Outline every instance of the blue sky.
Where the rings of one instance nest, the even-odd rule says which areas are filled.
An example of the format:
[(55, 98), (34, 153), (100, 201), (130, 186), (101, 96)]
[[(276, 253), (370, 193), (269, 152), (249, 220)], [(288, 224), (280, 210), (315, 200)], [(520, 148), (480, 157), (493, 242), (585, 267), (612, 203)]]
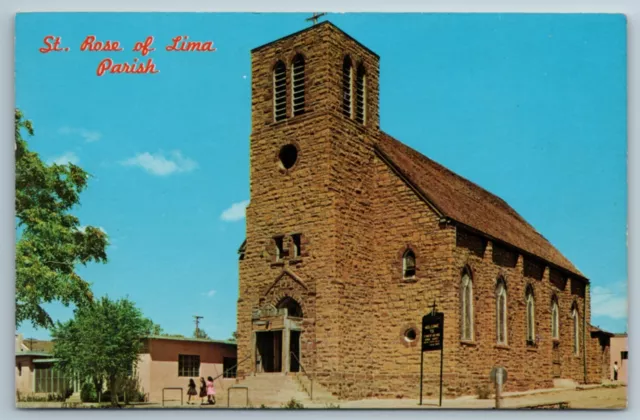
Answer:
[[(228, 338), (235, 329), (238, 286), (237, 250), (244, 238), (244, 207), (249, 200), (250, 49), (307, 27), (306, 14), (115, 14), (50, 14), (19, 14), (16, 20), (16, 104), (34, 124), (37, 133), (29, 142), (45, 161), (73, 161), (94, 175), (76, 211), (83, 225), (101, 226), (110, 236), (109, 263), (78, 268), (82, 276), (92, 283), (95, 294), (132, 298), (146, 315), (169, 332), (190, 335), (194, 328), (192, 315), (204, 315), (201, 325), (213, 338)], [(330, 14), (328, 19), (381, 56), (380, 102), (381, 129), (506, 200), (576, 265), (592, 282), (592, 323), (615, 332), (627, 331), (626, 21), (619, 15), (429, 14)], [(153, 59), (159, 74), (95, 76), (98, 63), (107, 56), (120, 63), (141, 56), (131, 48), (151, 34), (155, 37)], [(209, 53), (166, 52), (164, 48), (176, 35), (188, 35), (191, 40), (213, 41), (217, 51)], [(87, 35), (122, 42), (124, 52), (79, 52), (79, 47)], [(38, 51), (47, 35), (59, 36), (70, 52), (42, 54)], [(53, 303), (47, 307), (55, 319), (66, 320), (73, 310)], [(48, 332), (25, 324), (18, 329), (28, 337), (48, 339)]]

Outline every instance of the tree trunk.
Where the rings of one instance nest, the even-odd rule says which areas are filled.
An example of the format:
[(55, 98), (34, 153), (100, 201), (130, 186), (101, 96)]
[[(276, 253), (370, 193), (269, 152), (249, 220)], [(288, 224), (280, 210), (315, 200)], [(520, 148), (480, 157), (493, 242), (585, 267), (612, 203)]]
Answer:
[(117, 377), (114, 373), (109, 376), (109, 386), (111, 401), (111, 405), (115, 407), (116, 406), (118, 406), (117, 393), (118, 395)]
[(97, 396), (98, 402), (99, 403), (101, 403), (102, 387), (103, 383), (101, 379), (93, 378), (93, 381)]

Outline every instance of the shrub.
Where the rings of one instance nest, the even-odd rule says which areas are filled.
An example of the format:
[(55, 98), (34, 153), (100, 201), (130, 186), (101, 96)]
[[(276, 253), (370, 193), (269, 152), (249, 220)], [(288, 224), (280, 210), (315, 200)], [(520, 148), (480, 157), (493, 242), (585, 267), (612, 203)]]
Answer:
[(140, 391), (139, 383), (139, 379), (136, 377), (126, 377), (121, 380), (120, 387), (120, 391), (118, 394), (118, 399), (124, 401), (125, 403), (134, 402), (144, 402), (145, 397), (144, 393)]
[(340, 405), (339, 404), (327, 403), (326, 405), (325, 403), (325, 408), (328, 409), (340, 409)]
[(80, 396), (82, 402), (96, 402), (97, 400), (97, 394), (95, 390), (95, 386), (91, 383), (87, 382), (83, 384), (81, 389)]
[(282, 408), (289, 409), (303, 409), (304, 407), (304, 405), (300, 402), (298, 401), (294, 398), (291, 399), (291, 400), (281, 406)]
[(477, 391), (478, 399), (489, 399), (491, 395), (491, 390), (489, 386), (485, 384), (486, 385), (478, 386), (476, 390)]

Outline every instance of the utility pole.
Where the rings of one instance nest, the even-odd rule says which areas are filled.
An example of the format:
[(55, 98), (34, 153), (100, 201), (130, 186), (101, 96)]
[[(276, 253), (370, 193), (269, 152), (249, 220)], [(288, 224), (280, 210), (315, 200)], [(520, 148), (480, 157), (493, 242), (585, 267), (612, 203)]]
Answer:
[(203, 317), (198, 315), (194, 315), (195, 323), (195, 338), (199, 338), (199, 320), (203, 318)]

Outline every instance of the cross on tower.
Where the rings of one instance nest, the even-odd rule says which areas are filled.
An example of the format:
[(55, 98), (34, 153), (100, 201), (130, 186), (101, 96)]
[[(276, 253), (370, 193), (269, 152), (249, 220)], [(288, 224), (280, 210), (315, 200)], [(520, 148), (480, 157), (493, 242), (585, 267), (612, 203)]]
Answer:
[(316, 24), (317, 24), (318, 19), (321, 17), (326, 15), (326, 13), (320, 13), (314, 12), (312, 16), (308, 18), (304, 19), (307, 21), (312, 21), (314, 26)]

